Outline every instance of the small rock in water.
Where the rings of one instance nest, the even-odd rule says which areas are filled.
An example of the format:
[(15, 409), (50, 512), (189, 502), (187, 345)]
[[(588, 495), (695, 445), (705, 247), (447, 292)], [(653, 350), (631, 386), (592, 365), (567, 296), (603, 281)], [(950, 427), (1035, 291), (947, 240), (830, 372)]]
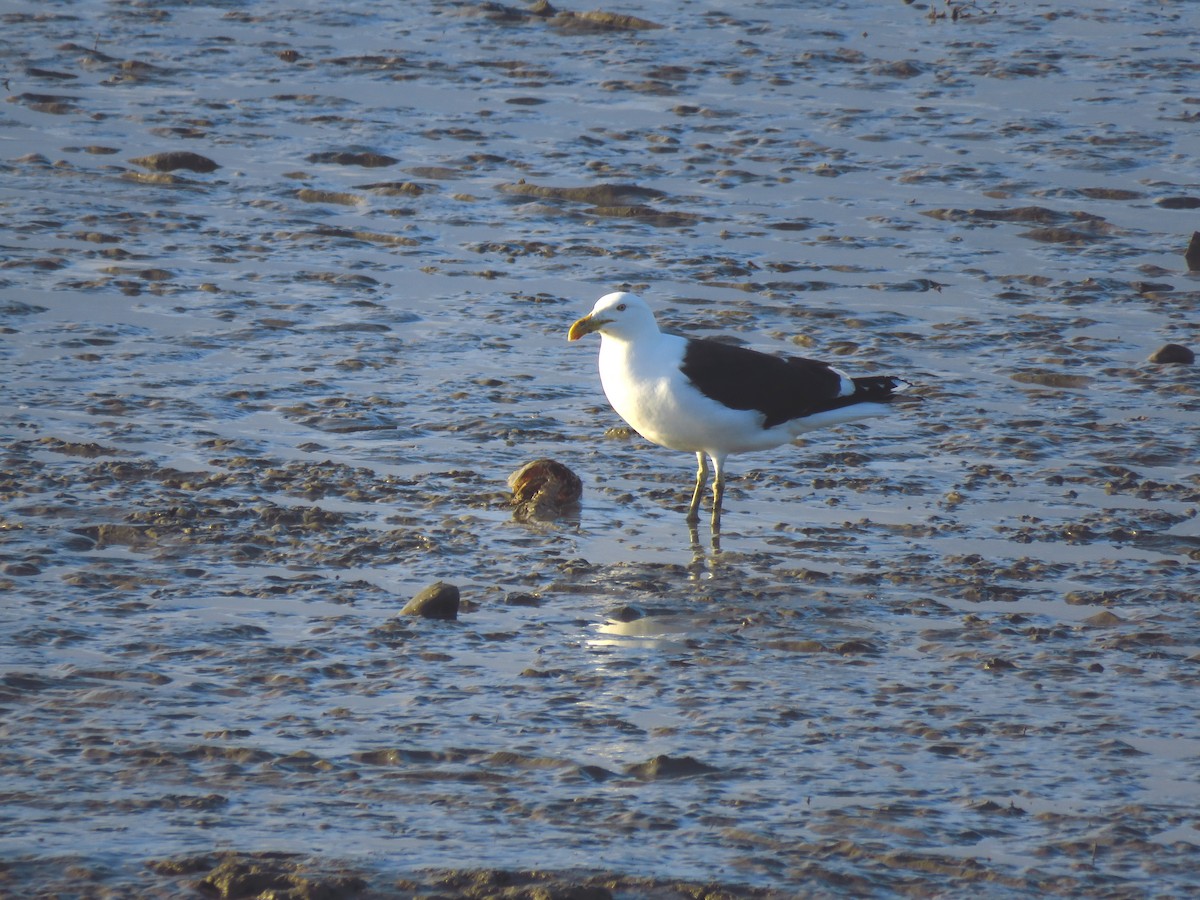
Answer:
[(523, 592), (511, 592), (505, 595), (505, 604), (510, 606), (531, 607), (540, 607), (542, 603), (540, 595)]
[(683, 778), (716, 774), (719, 770), (689, 756), (675, 757), (660, 755), (646, 762), (627, 766), (625, 773), (641, 780), (649, 780)]
[(579, 477), (564, 464), (549, 459), (539, 459), (527, 464), (509, 476), (508, 483), (513, 492), (514, 516), (518, 521), (550, 521), (574, 510), (578, 505), (582, 492), (582, 483)]
[(1155, 201), (1156, 205), (1168, 209), (1193, 209), (1200, 208), (1200, 197), (1188, 196), (1161, 197)]
[(1149, 361), (1155, 363), (1182, 364), (1191, 364), (1195, 362), (1195, 353), (1190, 348), (1177, 344), (1169, 343), (1159, 348), (1150, 355)]
[(1193, 233), (1188, 246), (1184, 254), (1190, 271), (1200, 271), (1200, 231)]
[(399, 160), (388, 155), (372, 152), (331, 151), (308, 154), (307, 160), (312, 163), (324, 163), (373, 168), (390, 166), (396, 164)]
[(460, 592), (457, 586), (439, 581), (421, 591), (411, 599), (401, 611), (401, 615), (410, 615), (439, 620), (456, 620), (460, 603)]
[(170, 172), (179, 169), (184, 169), (200, 173), (209, 173), (220, 167), (212, 160), (199, 154), (187, 151), (171, 151), (130, 159), (131, 163), (153, 171), (164, 172)]

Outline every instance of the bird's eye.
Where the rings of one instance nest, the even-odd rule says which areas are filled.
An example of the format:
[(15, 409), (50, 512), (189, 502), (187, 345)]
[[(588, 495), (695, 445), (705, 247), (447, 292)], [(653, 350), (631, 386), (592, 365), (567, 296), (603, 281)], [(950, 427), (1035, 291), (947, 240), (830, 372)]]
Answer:
[(617, 311), (625, 311), (627, 307), (626, 308), (626, 304), (622, 303), (623, 304), (619, 304), (616, 308)]

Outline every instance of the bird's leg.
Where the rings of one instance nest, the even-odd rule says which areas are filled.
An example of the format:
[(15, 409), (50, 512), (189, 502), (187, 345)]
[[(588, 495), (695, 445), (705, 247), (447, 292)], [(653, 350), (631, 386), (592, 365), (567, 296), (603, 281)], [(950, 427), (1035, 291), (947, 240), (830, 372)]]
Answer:
[(725, 459), (724, 455), (715, 455), (713, 459), (715, 473), (713, 489), (713, 504), (711, 526), (714, 536), (719, 533), (723, 498), (725, 485), (724, 464)]
[(697, 452), (698, 467), (695, 487), (687, 518), (687, 522), (694, 523), (699, 521), (699, 506), (709, 472), (707, 461), (704, 452)]

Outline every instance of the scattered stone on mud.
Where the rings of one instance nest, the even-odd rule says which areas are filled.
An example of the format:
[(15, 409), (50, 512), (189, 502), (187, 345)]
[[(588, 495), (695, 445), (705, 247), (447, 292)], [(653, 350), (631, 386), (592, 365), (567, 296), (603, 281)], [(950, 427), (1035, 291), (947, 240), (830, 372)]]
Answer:
[(1087, 388), (1092, 382), (1092, 377), (1085, 375), (1079, 375), (1039, 369), (1029, 369), (1013, 373), (1011, 377), (1015, 382), (1053, 388), (1080, 389)]
[(378, 182), (357, 186), (357, 189), (368, 191), (383, 196), (421, 196), (430, 188), (413, 182), (403, 181), (390, 181), (388, 182)]
[(1173, 284), (1161, 282), (1135, 281), (1131, 283), (1131, 287), (1140, 294), (1147, 295), (1159, 294), (1165, 292), (1169, 292), (1174, 290)]
[(923, 214), (931, 218), (946, 221), (990, 221), (1027, 223), (1047, 225), (1058, 224), (1073, 220), (1097, 218), (1086, 213), (1066, 213), (1039, 206), (994, 209), (978, 208), (939, 208), (925, 211)]
[(460, 177), (461, 173), (459, 169), (448, 166), (427, 165), (423, 166), (415, 166), (404, 170), (410, 174), (420, 178), (427, 178), (437, 180), (452, 180)]
[(640, 31), (662, 29), (662, 25), (655, 22), (630, 15), (614, 13), (600, 10), (581, 12), (560, 11), (552, 18), (552, 26), (567, 31)]
[(597, 206), (615, 206), (634, 200), (659, 199), (666, 196), (664, 192), (634, 184), (618, 183), (605, 183), (575, 187), (566, 187), (544, 186), (522, 181), (514, 183), (503, 183), (498, 186), (499, 191), (510, 194), (585, 203)]
[(1200, 197), (1186, 196), (1174, 196), (1172, 197), (1162, 197), (1155, 201), (1156, 205), (1165, 209), (1193, 209), (1200, 208)]
[(122, 546), (134, 549), (150, 546), (155, 543), (155, 534), (148, 526), (126, 525), (110, 523), (71, 529), (73, 533), (92, 540), (96, 549), (102, 549), (112, 546)]
[[(575, 880), (562, 880), (550, 873), (534, 872), (511, 872), (503, 870), (484, 869), (438, 873), (434, 875), (432, 887), (439, 891), (452, 891), (451, 896), (457, 896), (493, 900), (540, 900), (547, 897), (556, 900), (611, 900), (613, 893), (606, 887)], [(418, 883), (410, 883), (412, 888), (419, 888)]]
[(1080, 246), (1091, 243), (1104, 236), (1102, 228), (1084, 230), (1076, 228), (1056, 227), (1048, 227), (1031, 229), (1020, 233), (1018, 236), (1043, 243), (1050, 243)]
[(795, 893), (733, 883), (699, 882), (633, 875), (610, 871), (565, 871), (486, 868), (460, 869), (424, 869), (395, 876), (369, 867), (291, 853), (223, 851), (181, 857), (146, 860), (143, 871), (133, 876), (70, 859), (48, 857), (13, 860), (0, 873), (6, 885), (28, 887), (30, 896), (133, 897), (208, 897), (223, 900), (440, 900), (453, 897), (493, 900), (609, 900), (615, 896), (659, 900), (701, 897), (725, 900), (780, 900)]
[(353, 206), (363, 202), (363, 198), (353, 193), (304, 188), (296, 191), (295, 195), (297, 199), (303, 202)]
[(1195, 362), (1195, 353), (1189, 348), (1180, 344), (1168, 343), (1154, 351), (1149, 358), (1150, 362), (1162, 364), (1182, 364), (1189, 365)]
[(25, 74), (30, 77), (48, 80), (73, 80), (78, 78), (76, 74), (52, 70), (48, 70), (30, 66), (25, 68)]
[(542, 599), (540, 595), (526, 592), (509, 592), (505, 597), (504, 601), (505, 605), (521, 607), (532, 607), (534, 608), (542, 606)]
[(130, 159), (130, 163), (157, 172), (171, 172), (182, 169), (200, 173), (209, 173), (220, 167), (215, 161), (196, 153), (188, 151), (168, 151)]
[(812, 222), (805, 220), (787, 220), (768, 223), (766, 227), (776, 230), (783, 231), (804, 231), (813, 228)]
[(478, 898), (482, 900), (609, 900), (614, 897), (635, 897), (644, 900), (675, 900), (679, 898), (707, 898), (711, 900), (773, 900), (793, 896), (795, 892), (711, 882), (698, 882), (606, 872), (579, 875), (549, 871), (476, 869), (429, 872), (426, 881), (400, 881), (395, 886), (415, 892), (408, 895), (419, 899), (450, 896)]
[(589, 215), (607, 218), (624, 218), (633, 219), (646, 224), (664, 227), (679, 227), (692, 225), (702, 220), (701, 216), (689, 213), (666, 211), (643, 205), (625, 205), (623, 206), (602, 206), (592, 207), (585, 211)]
[(1145, 196), (1142, 192), (1122, 188), (1102, 187), (1079, 188), (1078, 193), (1082, 196), (1090, 199), (1109, 200), (1133, 200), (1140, 199)]
[(422, 590), (411, 599), (401, 611), (402, 615), (418, 616), (423, 618), (441, 620), (457, 620), (460, 603), (460, 591), (457, 586), (439, 581)]
[(704, 775), (717, 774), (720, 770), (701, 762), (690, 756), (675, 757), (660, 755), (643, 763), (626, 766), (625, 773), (641, 780), (650, 780), (684, 778)]
[(1117, 626), (1125, 623), (1126, 620), (1114, 613), (1108, 610), (1104, 610), (1082, 620), (1082, 624), (1088, 627), (1095, 628), (1105, 628)]
[(387, 155), (373, 152), (329, 151), (309, 154), (306, 158), (308, 162), (319, 164), (332, 164), (373, 168), (387, 167), (396, 164), (399, 160)]
[(420, 241), (406, 236), (368, 231), (359, 229), (350, 229), (333, 226), (317, 226), (310, 233), (314, 235), (329, 237), (342, 238), (369, 243), (374, 243), (386, 245), (411, 247), (419, 245)]
[(572, 470), (562, 463), (549, 459), (538, 459), (523, 466), (508, 477), (508, 484), (513, 493), (512, 499), (514, 506), (513, 517), (519, 521), (551, 521), (571, 512), (577, 511), (582, 493), (582, 481)]
[(80, 107), (75, 102), (81, 98), (76, 96), (33, 93), (26, 92), (9, 98), (10, 102), (18, 102), (24, 104), (32, 111), (55, 115), (65, 115), (80, 111)]
[(128, 181), (140, 184), (161, 185), (185, 185), (198, 183), (167, 172), (128, 172), (121, 175), (122, 180)]
[(1192, 235), (1188, 246), (1184, 254), (1187, 263), (1190, 271), (1196, 271), (1200, 270), (1200, 231), (1195, 231)]
[(146, 865), (150, 870), (162, 876), (181, 877), (205, 873), (202, 878), (191, 882), (191, 886), (203, 895), (229, 900), (255, 900), (259, 898), (287, 898), (291, 900), (341, 900), (358, 896), (367, 888), (368, 882), (358, 874), (316, 864), (297, 854), (276, 853), (242, 854), (231, 852), (215, 856), (189, 857), (171, 860), (151, 860)]
[(598, 10), (579, 12), (560, 10), (546, 0), (538, 0), (528, 7), (522, 8), (496, 2), (483, 2), (476, 5), (472, 11), (486, 17), (491, 21), (503, 24), (521, 24), (540, 20), (561, 31), (570, 33), (641, 31), (661, 29), (661, 24), (635, 16)]
[(857, 640), (849, 640), (839, 643), (832, 651), (842, 656), (871, 655), (880, 655), (880, 649), (875, 645), (869, 641)]

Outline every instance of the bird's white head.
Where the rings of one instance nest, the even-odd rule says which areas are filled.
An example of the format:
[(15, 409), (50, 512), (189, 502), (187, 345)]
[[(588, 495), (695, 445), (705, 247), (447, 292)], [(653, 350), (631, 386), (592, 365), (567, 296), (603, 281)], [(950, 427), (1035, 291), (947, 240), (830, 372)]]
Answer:
[(568, 333), (568, 341), (575, 341), (590, 333), (599, 332), (602, 337), (607, 336), (623, 340), (630, 340), (642, 334), (657, 333), (659, 329), (652, 311), (640, 297), (627, 292), (615, 292), (604, 295), (598, 300), (589, 314), (573, 323)]

